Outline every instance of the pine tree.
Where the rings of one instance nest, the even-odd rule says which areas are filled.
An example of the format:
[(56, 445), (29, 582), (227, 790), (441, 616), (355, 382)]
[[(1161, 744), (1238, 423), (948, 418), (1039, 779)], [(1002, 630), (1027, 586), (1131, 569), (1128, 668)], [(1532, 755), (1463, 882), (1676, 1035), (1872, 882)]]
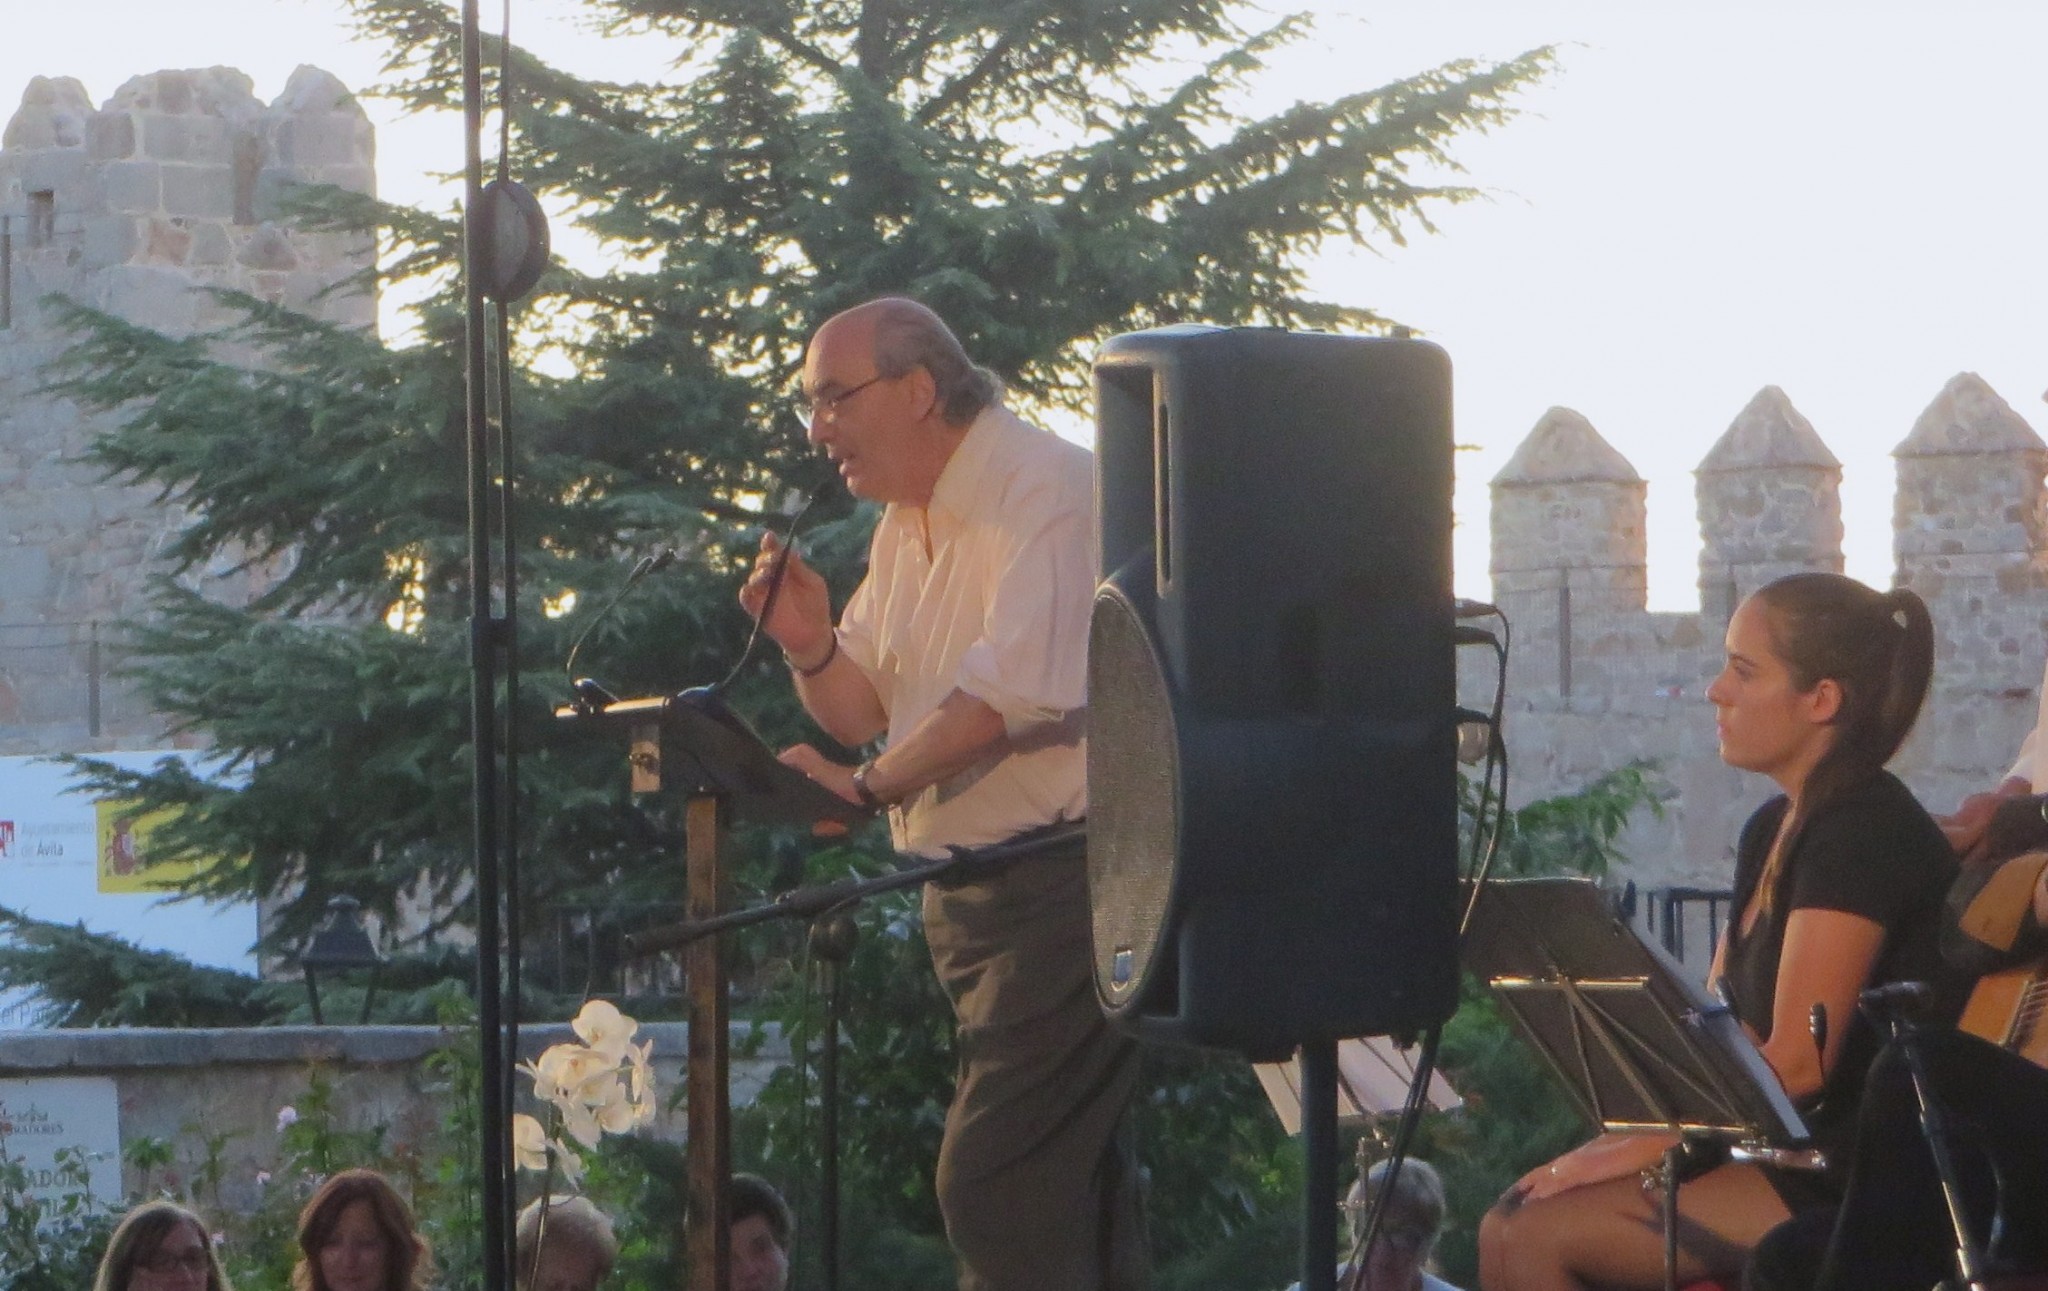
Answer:
[[(1234, 108), (1267, 54), (1305, 31), (1300, 16), (1251, 32), (1223, 0), (1080, 5), (1040, 0), (604, 0), (621, 39), (672, 42), (680, 70), (664, 85), (574, 79), (515, 47), (514, 171), (605, 247), (607, 267), (555, 265), (519, 317), (514, 426), (520, 506), (528, 894), (534, 910), (584, 902), (625, 910), (674, 900), (679, 880), (660, 809), (627, 802), (616, 750), (559, 738), (548, 717), (569, 646), (640, 554), (671, 545), (686, 557), (628, 597), (583, 646), (582, 664), (621, 693), (670, 690), (722, 674), (745, 640), (732, 595), (759, 518), (818, 476), (789, 396), (805, 336), (829, 313), (881, 292), (911, 293), (933, 305), (1026, 406), (1085, 407), (1088, 352), (1108, 334), (1182, 319), (1369, 330), (1382, 323), (1369, 309), (1312, 299), (1302, 281), (1306, 255), (1327, 237), (1393, 244), (1472, 191), (1416, 177), (1448, 170), (1453, 141), (1506, 120), (1513, 94), (1545, 70), (1548, 50), (1498, 64), (1454, 63), (1384, 87), (1247, 121)], [(269, 899), (265, 949), (290, 952), (335, 894), (353, 895), (386, 920), (426, 910), (426, 937), (468, 919), (467, 645), (457, 220), (349, 195), (310, 193), (299, 203), (304, 220), (383, 233), (386, 280), (436, 283), (409, 344), (386, 343), (246, 299), (234, 343), (161, 337), (81, 308), (67, 390), (89, 404), (138, 410), (93, 450), (112, 475), (156, 485), (195, 516), (170, 553), (184, 574), (234, 554), (285, 568), (269, 590), (246, 608), (216, 603), (188, 579), (163, 581), (152, 621), (133, 626), (132, 663), (153, 706), (226, 756), (222, 774), (97, 772), (102, 787), (185, 812), (155, 843), (159, 855), (222, 858), (195, 890)], [(456, 15), (439, 0), (351, 0), (363, 32), (389, 46), (390, 93), (419, 110), (454, 107), (459, 90)], [(842, 501), (810, 542), (843, 586), (854, 576), (868, 517)], [(785, 688), (764, 663), (741, 686), (769, 730), (797, 731)], [(1192, 49), (1207, 61), (1176, 83), (1169, 74)]]

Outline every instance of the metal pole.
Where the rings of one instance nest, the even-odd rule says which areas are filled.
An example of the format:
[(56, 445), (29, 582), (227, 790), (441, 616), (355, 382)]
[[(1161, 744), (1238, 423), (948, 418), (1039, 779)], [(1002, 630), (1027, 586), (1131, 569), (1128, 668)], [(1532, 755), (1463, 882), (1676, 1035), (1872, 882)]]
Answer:
[(523, 910), (519, 847), (520, 750), (517, 736), (520, 704), (514, 455), (510, 427), (511, 344), (507, 302), (499, 301), (494, 306), (497, 345), (495, 375), (499, 521), (499, 550), (503, 600), (496, 642), (503, 673), (502, 817), (499, 849), (503, 892), (504, 926), (504, 1059), (505, 1107), (510, 1108), (515, 1067), (518, 1058), (520, 1014), (522, 1010)]
[(1984, 1288), (1984, 1257), (1970, 1225), (1962, 1195), (1959, 1171), (1951, 1149), (1951, 1135), (1945, 1110), (1934, 1090), (1924, 1056), (1920, 1051), (1918, 1026), (1908, 1020), (1894, 1019), (1892, 1035), (1905, 1064), (1919, 1113), (1923, 1136), (1930, 1152), (1956, 1242), (1955, 1263), (1962, 1285), (1972, 1291)]
[(839, 1291), (841, 1277), (840, 1204), (839, 1048), (847, 985), (846, 968), (854, 948), (858, 928), (851, 916), (843, 911), (814, 924), (810, 936), (813, 953), (819, 958), (825, 980), (826, 1013), (820, 1068), (822, 1195), (820, 1206), (825, 1291)]
[(466, 427), (471, 609), (470, 640), (472, 676), (473, 817), (477, 896), (481, 1143), (482, 1285), (485, 1291), (504, 1291), (512, 1285), (510, 1159), (507, 1068), (502, 1022), (499, 825), (500, 770), (497, 742), (497, 621), (493, 612), (490, 513), (490, 440), (487, 413), (487, 339), (483, 271), (485, 248), (481, 143), (482, 98), (480, 25), (477, 0), (463, 0), (461, 43), (465, 165), (464, 248)]
[(1337, 1149), (1336, 1042), (1320, 1039), (1302, 1044), (1300, 1055), (1301, 1081), (1301, 1113), (1306, 1167), (1301, 1264), (1302, 1291), (1334, 1291), (1336, 1271)]

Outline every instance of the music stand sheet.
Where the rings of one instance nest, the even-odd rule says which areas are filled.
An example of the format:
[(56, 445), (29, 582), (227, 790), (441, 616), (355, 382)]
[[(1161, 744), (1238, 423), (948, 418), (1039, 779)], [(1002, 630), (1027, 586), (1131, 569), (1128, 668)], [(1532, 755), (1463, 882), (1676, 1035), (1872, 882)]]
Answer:
[(1492, 881), (1482, 894), (1464, 946), (1466, 967), (1484, 980), (1523, 1036), (1553, 1065), (1587, 1119), (1608, 1130), (1671, 1128), (1711, 1130), (1785, 1145), (1804, 1141), (1808, 1134), (1794, 1106), (1731, 1011), (1693, 984), (1683, 968), (1613, 912), (1606, 894), (1592, 881), (1573, 877)]
[(677, 696), (620, 700), (589, 716), (559, 709), (558, 718), (630, 729), (647, 724), (658, 724), (663, 732), (662, 774), (665, 786), (676, 791), (730, 796), (737, 818), (758, 823), (812, 825), (826, 821), (851, 824), (868, 818), (870, 812), (838, 796), (778, 760), (774, 752), (744, 723), (722, 721)]

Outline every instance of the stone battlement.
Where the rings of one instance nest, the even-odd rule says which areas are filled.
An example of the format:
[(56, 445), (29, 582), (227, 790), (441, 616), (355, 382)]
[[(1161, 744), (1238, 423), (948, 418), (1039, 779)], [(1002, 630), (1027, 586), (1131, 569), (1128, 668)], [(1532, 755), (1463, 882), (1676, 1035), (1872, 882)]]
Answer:
[[(1787, 572), (1843, 569), (1839, 461), (1781, 390), (1766, 386), (1737, 416), (1695, 470), (1700, 535), (1699, 612), (1667, 613), (1646, 610), (1645, 481), (1582, 415), (1560, 407), (1547, 412), (1492, 484), (1493, 597), (1515, 626), (1506, 733), (1517, 802), (1572, 789), (1635, 758), (1656, 761), (1676, 792), (1662, 821), (1638, 821), (1627, 843), (1638, 882), (1724, 886), (1740, 822), (1775, 789), (1720, 762), (1704, 691), (1719, 670), (1727, 619), (1742, 597)], [(1919, 725), (1894, 766), (1934, 811), (2001, 779), (2034, 719), (2048, 641), (2047, 443), (1983, 380), (1965, 372), (1944, 386), (1894, 451), (1898, 472), (1894, 517), (1895, 581), (1926, 600), (1938, 634), (1934, 685)], [(1481, 693), (1477, 659), (1464, 660), (1468, 701)]]

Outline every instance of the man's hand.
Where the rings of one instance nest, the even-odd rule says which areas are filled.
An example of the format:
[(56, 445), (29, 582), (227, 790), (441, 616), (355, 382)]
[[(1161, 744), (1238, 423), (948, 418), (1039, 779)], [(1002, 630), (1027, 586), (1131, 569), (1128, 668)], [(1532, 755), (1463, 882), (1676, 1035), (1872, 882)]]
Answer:
[[(1978, 863), (2006, 857), (2027, 849), (2023, 846), (2009, 852), (1995, 852), (1990, 837), (1994, 819), (2002, 807), (2008, 811), (2005, 834), (2000, 843), (2007, 842), (2013, 826), (2019, 822), (2013, 817), (2011, 803), (2028, 803), (2031, 786), (2027, 781), (2015, 778), (2004, 781), (1995, 791), (1969, 795), (1951, 815), (1935, 818), (1958, 857), (1967, 863)], [(2038, 824), (2040, 818), (2036, 809), (2035, 819)]]
[(2007, 798), (1997, 804), (1981, 837), (1970, 851), (1960, 854), (1964, 864), (1996, 863), (2048, 845), (2048, 816), (2043, 816), (2043, 799), (2031, 797)]
[(856, 768), (832, 762), (808, 744), (799, 744), (788, 749), (779, 755), (779, 761), (792, 768), (851, 803), (859, 805), (862, 800), (853, 785), (852, 777)]
[[(833, 629), (829, 590), (822, 576), (808, 566), (797, 550), (791, 547), (772, 612), (761, 628), (799, 666), (812, 666), (826, 657)], [(766, 604), (777, 558), (783, 549), (781, 540), (772, 532), (764, 533), (752, 572), (740, 592), (739, 600), (748, 616), (759, 619)]]

